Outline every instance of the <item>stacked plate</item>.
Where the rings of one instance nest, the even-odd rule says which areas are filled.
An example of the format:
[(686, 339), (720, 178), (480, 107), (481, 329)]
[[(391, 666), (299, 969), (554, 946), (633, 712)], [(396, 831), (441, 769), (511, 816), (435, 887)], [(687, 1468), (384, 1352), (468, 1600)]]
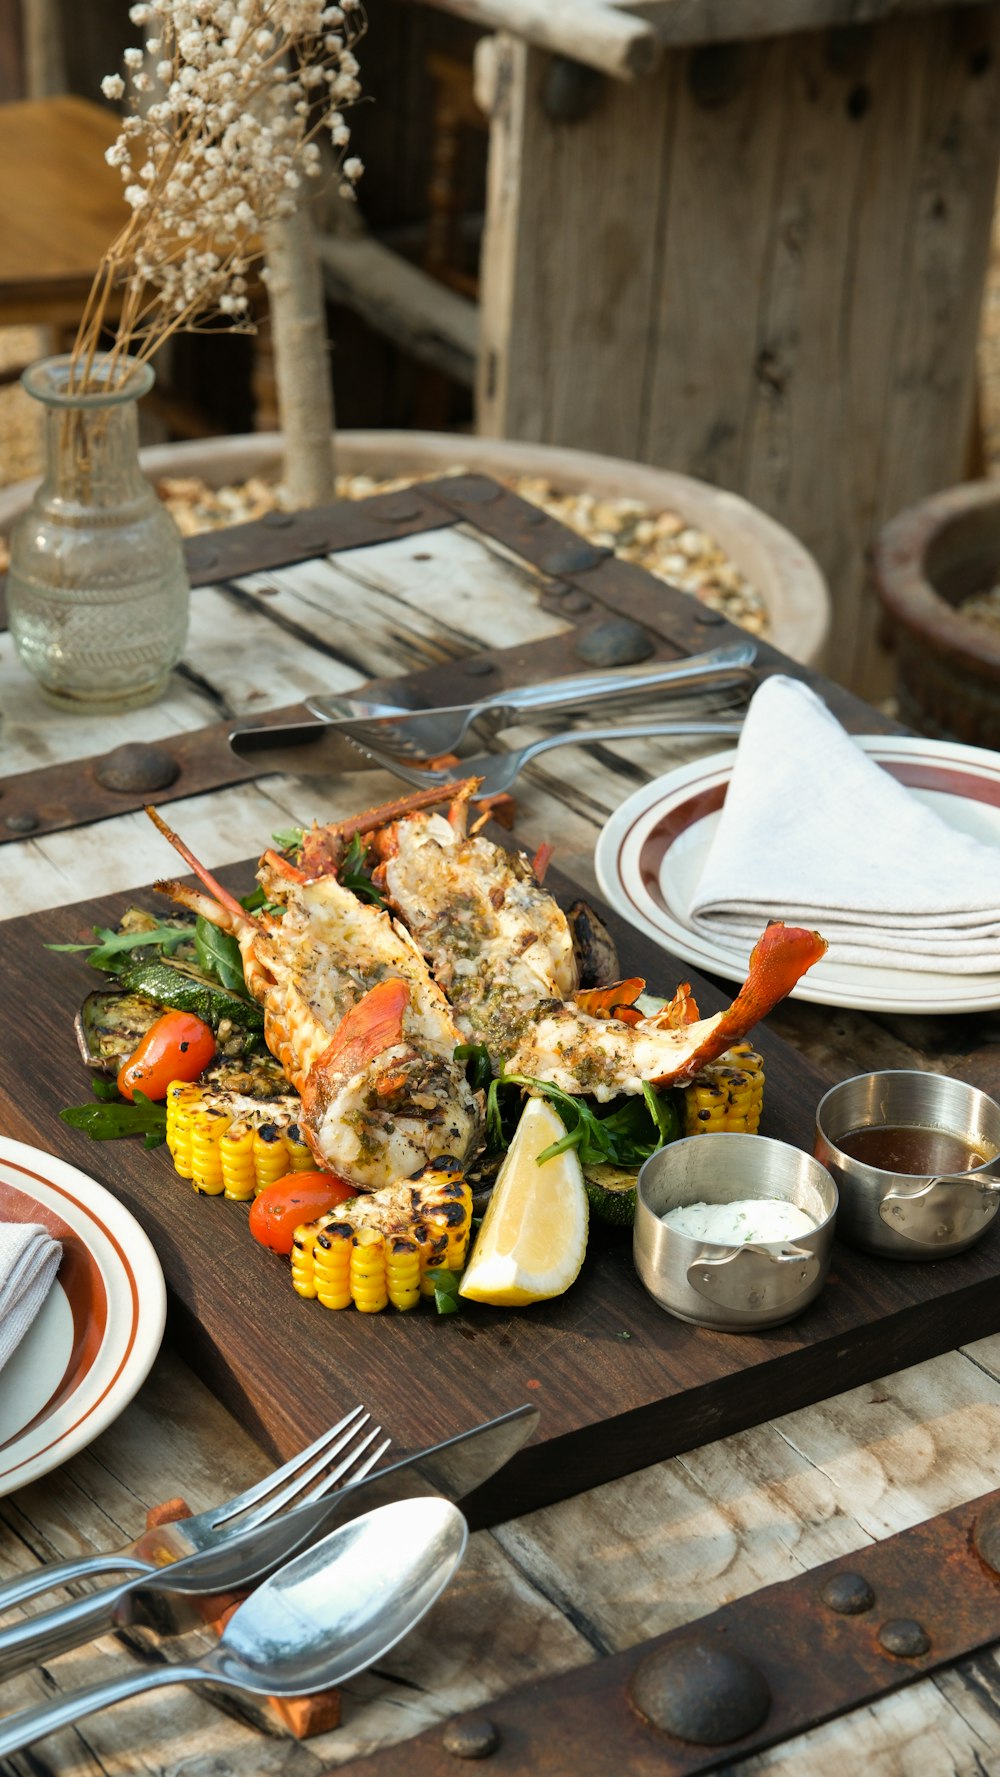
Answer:
[[(602, 894), (615, 909), (679, 958), (723, 979), (741, 982), (746, 974), (747, 949), (695, 932), (686, 916), (722, 810), (736, 754), (731, 750), (681, 767), (643, 786), (616, 810), (603, 829), (596, 847), (596, 870)], [(1000, 755), (965, 745), (909, 736), (855, 736), (862, 749), (954, 829), (1000, 848)], [(869, 1010), (917, 1013), (962, 1012), (1000, 1007), (1000, 972), (962, 977), (825, 960), (814, 966), (794, 990), (794, 997), (818, 1003)]]

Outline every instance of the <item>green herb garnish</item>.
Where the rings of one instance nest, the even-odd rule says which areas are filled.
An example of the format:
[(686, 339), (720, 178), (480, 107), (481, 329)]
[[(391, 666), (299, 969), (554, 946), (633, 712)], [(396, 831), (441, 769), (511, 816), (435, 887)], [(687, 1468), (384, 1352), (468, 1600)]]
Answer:
[(350, 841), (343, 863), (338, 873), (339, 881), (354, 892), (359, 898), (381, 907), (385, 905), (383, 896), (374, 885), (365, 869), (367, 849), (359, 835), (355, 834)]
[(199, 965), (207, 975), (214, 976), (225, 988), (248, 998), (241, 955), (238, 942), (232, 934), (223, 931), (199, 914), (195, 928), (195, 945)]
[(116, 958), (123, 952), (138, 948), (157, 948), (169, 955), (185, 940), (191, 940), (192, 930), (190, 924), (163, 923), (146, 930), (116, 931), (110, 928), (94, 927), (95, 943), (46, 944), (45, 947), (57, 952), (89, 952), (87, 959), (89, 965), (98, 969), (114, 970)]
[(109, 1140), (135, 1134), (143, 1134), (145, 1147), (154, 1148), (162, 1144), (166, 1136), (166, 1106), (154, 1103), (136, 1090), (132, 1104), (124, 1100), (70, 1107), (60, 1110), (59, 1117), (75, 1128), (82, 1129), (94, 1140)]
[(606, 1106), (566, 1093), (549, 1082), (516, 1074), (501, 1074), (490, 1086), (487, 1103), (487, 1128), (492, 1144), (505, 1145), (502, 1095), (505, 1087), (520, 1087), (552, 1101), (566, 1127), (567, 1134), (538, 1155), (539, 1164), (571, 1148), (576, 1148), (582, 1165), (611, 1164), (626, 1168), (637, 1167), (655, 1151), (681, 1134), (681, 1120), (673, 1094), (657, 1094), (650, 1086), (644, 1086), (642, 1097), (619, 1097)]
[(425, 1274), (433, 1282), (435, 1306), (438, 1314), (449, 1314), (457, 1312), (461, 1306), (458, 1294), (460, 1279), (460, 1275), (446, 1269), (431, 1269)]
[(304, 829), (300, 827), (293, 827), (288, 829), (280, 830), (272, 833), (272, 838), (274, 842), (284, 853), (295, 853), (300, 852), (304, 841)]
[(488, 1048), (484, 1044), (466, 1043), (456, 1046), (454, 1053), (454, 1059), (468, 1063), (467, 1078), (473, 1090), (487, 1091), (493, 1080), (493, 1068)]

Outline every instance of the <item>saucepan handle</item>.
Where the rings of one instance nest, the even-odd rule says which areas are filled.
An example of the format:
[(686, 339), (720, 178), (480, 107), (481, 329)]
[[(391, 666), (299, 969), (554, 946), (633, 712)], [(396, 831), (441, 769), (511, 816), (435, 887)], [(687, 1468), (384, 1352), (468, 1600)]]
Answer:
[(886, 1226), (906, 1239), (925, 1246), (954, 1243), (971, 1239), (983, 1231), (1000, 1207), (1000, 1176), (983, 1172), (935, 1176), (912, 1191), (894, 1186), (885, 1193), (879, 1204), (879, 1216)]
[(796, 1299), (815, 1282), (820, 1268), (820, 1258), (812, 1249), (789, 1243), (780, 1247), (750, 1243), (695, 1260), (687, 1267), (687, 1281), (695, 1292), (714, 1304), (730, 1309), (747, 1311), (774, 1310)]

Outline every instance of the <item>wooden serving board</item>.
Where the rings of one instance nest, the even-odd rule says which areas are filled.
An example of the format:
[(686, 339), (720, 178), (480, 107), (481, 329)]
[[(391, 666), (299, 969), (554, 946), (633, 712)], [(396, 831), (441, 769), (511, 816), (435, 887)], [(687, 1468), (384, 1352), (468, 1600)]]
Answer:
[[(965, 1254), (935, 1263), (882, 1262), (837, 1244), (830, 1280), (817, 1302), (791, 1323), (753, 1336), (716, 1333), (688, 1326), (660, 1310), (643, 1291), (632, 1267), (630, 1237), (594, 1224), (584, 1272), (560, 1300), (521, 1311), (466, 1306), (455, 1316), (439, 1317), (425, 1305), (408, 1315), (332, 1313), (293, 1295), (285, 1261), (261, 1249), (246, 1232), (247, 1206), (198, 1196), (174, 1172), (166, 1149), (147, 1151), (138, 1140), (98, 1144), (58, 1120), (59, 1107), (88, 1100), (89, 1087), (71, 1029), (76, 1006), (97, 978), (78, 958), (48, 951), (46, 943), (87, 939), (94, 925), (114, 923), (127, 901), (119, 895), (10, 921), (0, 929), (0, 962), (12, 1037), (0, 1092), (0, 1131), (63, 1156), (112, 1190), (133, 1212), (158, 1251), (170, 1292), (169, 1332), (179, 1349), (266, 1447), (282, 1457), (293, 1453), (350, 1405), (361, 1399), (403, 1454), (528, 1400), (542, 1409), (538, 1436), (469, 1506), (474, 1527), (504, 1520), (1000, 1329), (1000, 1237), (995, 1230)], [(763, 1132), (810, 1149), (815, 1105), (827, 1083), (764, 1025), (755, 1035), (767, 1074)], [(644, 974), (654, 991), (666, 992), (689, 977), (704, 1015), (732, 996), (671, 959), (617, 918), (608, 914), (625, 974)], [(241, 892), (253, 882), (250, 865), (222, 874)], [(157, 896), (132, 894), (126, 900), (156, 906)], [(572, 885), (554, 880), (556, 894), (573, 898)]]

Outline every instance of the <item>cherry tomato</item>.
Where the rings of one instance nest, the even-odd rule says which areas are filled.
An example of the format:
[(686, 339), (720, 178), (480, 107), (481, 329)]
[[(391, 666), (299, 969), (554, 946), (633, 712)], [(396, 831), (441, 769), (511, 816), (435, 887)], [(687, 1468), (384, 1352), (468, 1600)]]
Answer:
[(258, 1194), (251, 1208), (249, 1218), (250, 1231), (259, 1242), (273, 1251), (290, 1254), (295, 1228), (319, 1217), (356, 1194), (355, 1188), (335, 1174), (317, 1171), (289, 1174), (267, 1186)]
[(119, 1092), (130, 1101), (136, 1089), (152, 1100), (163, 1100), (172, 1080), (194, 1081), (214, 1057), (216, 1050), (214, 1035), (209, 1026), (191, 1013), (172, 1010), (164, 1014), (149, 1030), (119, 1071), (117, 1082)]

